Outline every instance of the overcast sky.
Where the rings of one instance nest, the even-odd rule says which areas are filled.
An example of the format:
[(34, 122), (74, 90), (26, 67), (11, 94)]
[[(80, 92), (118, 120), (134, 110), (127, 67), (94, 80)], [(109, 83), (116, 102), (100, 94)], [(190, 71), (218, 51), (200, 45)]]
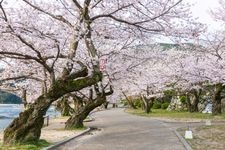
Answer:
[(199, 17), (199, 21), (208, 25), (210, 30), (212, 30), (218, 28), (219, 25), (214, 21), (213, 20), (210, 16), (210, 10), (212, 10), (218, 7), (218, 1), (220, 0), (184, 0), (184, 1), (194, 4), (193, 8), (192, 6), (192, 11), (194, 16)]

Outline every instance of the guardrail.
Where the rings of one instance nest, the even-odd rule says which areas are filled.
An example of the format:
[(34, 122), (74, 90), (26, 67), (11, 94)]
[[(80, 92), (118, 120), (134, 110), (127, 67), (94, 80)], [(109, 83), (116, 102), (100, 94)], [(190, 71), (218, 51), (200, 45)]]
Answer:
[[(44, 118), (44, 125), (45, 123), (47, 127), (49, 124), (50, 116), (49, 115), (45, 115)], [(46, 123), (45, 121), (46, 119)]]

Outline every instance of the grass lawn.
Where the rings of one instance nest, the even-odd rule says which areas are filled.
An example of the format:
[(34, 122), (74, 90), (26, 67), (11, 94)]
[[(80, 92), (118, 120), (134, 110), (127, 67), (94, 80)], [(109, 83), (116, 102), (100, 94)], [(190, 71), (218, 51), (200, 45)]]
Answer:
[(0, 150), (41, 150), (41, 149), (50, 145), (50, 143), (48, 143), (48, 142), (44, 140), (40, 140), (37, 144), (32, 144), (18, 145), (9, 146), (5, 146), (3, 147), (0, 143)]
[(205, 120), (203, 119), (218, 120), (225, 120), (225, 114), (223, 114), (219, 116), (213, 116), (210, 114), (196, 113), (190, 113), (186, 111), (169, 111), (161, 109), (153, 109), (151, 110), (153, 111), (148, 114), (146, 114), (143, 110), (139, 109), (127, 109), (124, 111), (135, 115), (150, 117), (153, 117), (169, 119), (173, 119), (177, 120), (184, 119), (200, 119)]
[[(194, 150), (224, 150), (225, 148), (225, 126), (223, 125), (214, 125), (210, 126), (202, 126), (194, 127), (192, 128), (193, 134), (193, 139), (187, 141), (191, 146), (193, 149)], [(185, 130), (188, 130), (184, 128), (180, 129), (178, 129), (178, 131), (184, 138)]]

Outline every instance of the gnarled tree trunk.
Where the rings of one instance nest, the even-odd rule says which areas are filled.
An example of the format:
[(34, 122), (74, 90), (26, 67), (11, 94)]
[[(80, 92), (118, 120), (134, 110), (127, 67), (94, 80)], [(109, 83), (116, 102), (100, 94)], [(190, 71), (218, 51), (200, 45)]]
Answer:
[[(13, 121), (4, 131), (4, 144), (25, 143), (36, 142), (39, 140), (42, 126), (43, 126), (44, 120), (43, 116), (45, 115), (48, 109), (52, 103), (64, 95), (71, 92), (80, 90), (84, 88), (92, 85), (98, 83), (96, 82), (101, 81), (102, 77), (101, 73), (100, 73), (95, 72), (92, 76), (78, 79), (76, 80), (70, 79), (68, 80), (58, 79), (48, 91), (47, 93), (39, 97), (35, 102), (36, 103), (31, 104), (28, 109), (23, 112), (15, 119)], [(82, 77), (87, 75), (87, 69), (82, 75), (80, 71), (78, 76)]]
[(83, 122), (92, 110), (93, 110), (97, 107), (102, 105), (105, 101), (106, 103), (106, 97), (98, 97), (93, 101), (87, 102), (83, 107), (79, 108), (79, 110), (77, 111), (67, 120), (65, 128), (68, 129), (72, 129), (79, 128), (83, 127)]
[(51, 100), (46, 100), (46, 98), (41, 96), (37, 99), (37, 103), (34, 105), (30, 105), (28, 109), (21, 113), (20, 114), (18, 118), (14, 119), (12, 123), (5, 129), (4, 134), (4, 143), (12, 143), (10, 144), (18, 143), (37, 142), (39, 139), (41, 133), (41, 129), (43, 125), (44, 121), (44, 119), (43, 117), (48, 109), (51, 103)]
[(110, 86), (110, 91), (106, 93), (105, 92), (103, 88), (103, 91), (99, 92), (99, 89), (95, 89), (97, 96), (94, 100), (93, 97), (93, 92), (91, 88), (90, 93), (90, 95), (88, 100), (82, 107), (80, 104), (80, 108), (78, 108), (72, 116), (67, 120), (66, 124), (65, 129), (71, 129), (80, 128), (84, 126), (83, 123), (84, 119), (86, 119), (86, 118), (90, 113), (92, 111), (96, 108), (100, 106), (106, 102), (106, 96), (111, 95), (113, 92), (112, 88)]
[(68, 96), (64, 96), (62, 99), (57, 102), (56, 109), (60, 111), (61, 112), (61, 116), (71, 116), (71, 113), (72, 115), (74, 111), (71, 107), (68, 100), (69, 97)]

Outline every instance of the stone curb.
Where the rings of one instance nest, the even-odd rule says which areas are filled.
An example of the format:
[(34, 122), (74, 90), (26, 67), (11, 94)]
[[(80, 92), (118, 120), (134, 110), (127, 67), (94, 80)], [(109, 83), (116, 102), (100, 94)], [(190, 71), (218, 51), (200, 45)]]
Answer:
[(90, 119), (82, 121), (85, 122), (91, 122), (96, 120), (90, 115), (89, 116)]
[(193, 150), (186, 140), (180, 135), (180, 133), (175, 130), (174, 131), (174, 132), (178, 138), (185, 148), (187, 150)]
[(83, 135), (91, 131), (93, 129), (89, 128), (85, 130), (77, 135), (76, 135), (72, 137), (56, 143), (55, 144), (48, 147), (41, 149), (44, 150), (54, 150), (55, 148), (60, 146), (70, 141)]

